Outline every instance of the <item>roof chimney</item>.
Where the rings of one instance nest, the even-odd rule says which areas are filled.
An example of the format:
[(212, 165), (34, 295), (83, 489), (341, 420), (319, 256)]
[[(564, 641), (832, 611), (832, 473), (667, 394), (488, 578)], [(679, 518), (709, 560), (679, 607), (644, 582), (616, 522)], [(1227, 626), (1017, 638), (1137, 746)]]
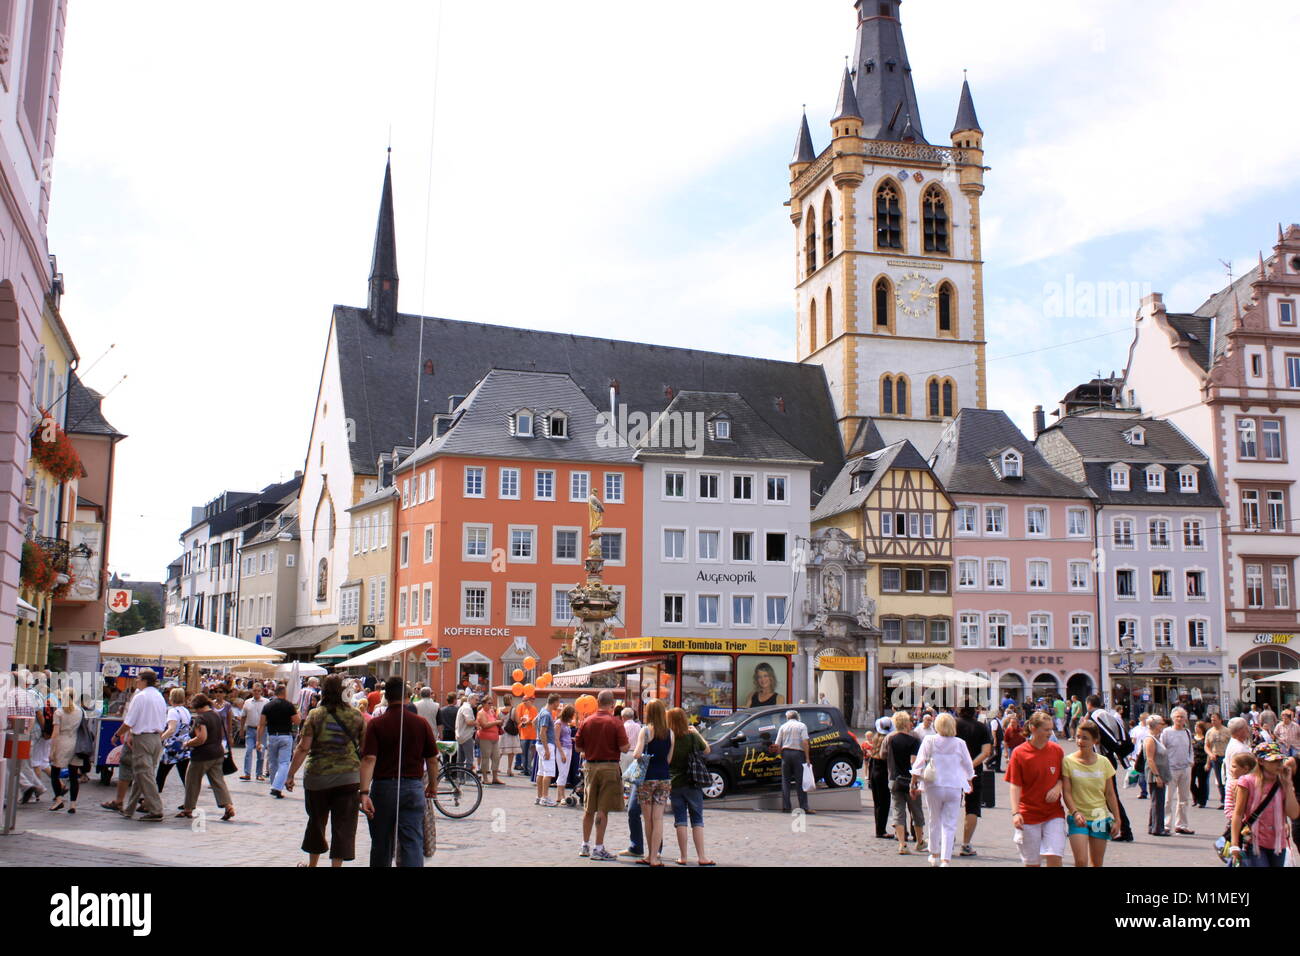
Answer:
[(1044, 411), (1042, 405), (1034, 406), (1033, 415), (1033, 419), (1034, 437), (1037, 438), (1046, 428)]

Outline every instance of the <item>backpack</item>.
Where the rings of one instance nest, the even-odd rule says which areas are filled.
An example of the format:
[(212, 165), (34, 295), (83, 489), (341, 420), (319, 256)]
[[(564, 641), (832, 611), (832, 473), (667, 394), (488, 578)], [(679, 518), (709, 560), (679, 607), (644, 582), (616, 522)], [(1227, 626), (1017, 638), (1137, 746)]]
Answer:
[(503, 730), (506, 735), (513, 736), (518, 736), (519, 732), (519, 727), (514, 715), (514, 708), (512, 708), (509, 715), (504, 723)]
[(1123, 722), (1104, 710), (1097, 710), (1091, 715), (1091, 719), (1100, 727), (1103, 733), (1103, 753), (1122, 759), (1129, 757), (1134, 751), (1135, 747)]

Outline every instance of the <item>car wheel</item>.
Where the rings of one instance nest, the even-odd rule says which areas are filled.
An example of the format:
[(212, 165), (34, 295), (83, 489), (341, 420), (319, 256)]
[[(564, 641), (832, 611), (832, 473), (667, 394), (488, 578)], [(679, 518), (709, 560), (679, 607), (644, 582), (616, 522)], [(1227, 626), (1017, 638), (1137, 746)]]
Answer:
[(729, 784), (725, 774), (717, 770), (710, 769), (711, 784), (703, 789), (703, 794), (706, 798), (713, 799), (722, 798), (729, 790)]
[(852, 786), (857, 777), (857, 770), (847, 756), (837, 755), (828, 761), (824, 776), (827, 787), (840, 788)]

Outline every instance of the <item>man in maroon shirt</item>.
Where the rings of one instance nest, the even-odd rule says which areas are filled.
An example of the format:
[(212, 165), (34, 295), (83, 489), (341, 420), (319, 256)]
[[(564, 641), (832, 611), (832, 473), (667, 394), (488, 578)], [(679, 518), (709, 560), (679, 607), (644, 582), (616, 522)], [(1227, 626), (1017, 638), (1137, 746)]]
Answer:
[[(583, 840), (580, 855), (599, 861), (609, 861), (617, 859), (603, 845), (609, 813), (623, 811), (622, 780), (619, 763), (619, 756), (630, 748), (623, 721), (614, 715), (615, 694), (610, 690), (602, 690), (597, 697), (598, 711), (583, 722), (575, 739), (575, 747), (585, 757), (585, 809), (582, 826)], [(594, 821), (597, 839), (593, 849), (589, 842)]]
[(436, 740), (428, 721), (402, 706), (405, 695), (404, 682), (398, 678), (388, 678), (383, 691), (388, 705), (384, 713), (370, 722), (364, 736), (360, 774), (361, 807), (368, 817), (371, 840), (370, 867), (392, 866), (395, 849), (400, 867), (422, 867), (425, 799), (434, 796), (438, 771), (438, 754)]

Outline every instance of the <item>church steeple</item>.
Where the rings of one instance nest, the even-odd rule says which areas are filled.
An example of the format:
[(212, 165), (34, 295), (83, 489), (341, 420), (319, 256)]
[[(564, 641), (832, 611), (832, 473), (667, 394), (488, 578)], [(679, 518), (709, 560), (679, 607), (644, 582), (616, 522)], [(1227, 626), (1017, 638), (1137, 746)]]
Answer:
[(368, 322), (376, 331), (391, 332), (396, 323), (398, 296), (398, 281), (390, 157), (386, 165), (369, 280)]
[(910, 126), (909, 132), (914, 142), (925, 144), (918, 105), (904, 42), (898, 8), (902, 0), (856, 0), (858, 23), (855, 59), (857, 104), (864, 123), (862, 138), (873, 140), (902, 141), (905, 127)]

